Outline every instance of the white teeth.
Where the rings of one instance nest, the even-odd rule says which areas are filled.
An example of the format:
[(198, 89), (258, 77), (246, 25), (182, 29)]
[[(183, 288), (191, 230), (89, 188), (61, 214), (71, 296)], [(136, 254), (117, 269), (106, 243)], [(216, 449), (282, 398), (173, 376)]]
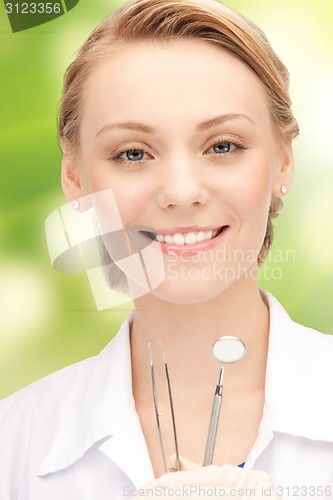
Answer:
[(169, 234), (165, 235), (157, 234), (156, 237), (157, 241), (161, 243), (172, 244), (181, 246), (184, 245), (189, 245), (209, 240), (213, 238), (218, 234), (218, 230), (212, 231), (211, 229), (206, 231), (202, 231), (185, 233), (181, 233)]
[(206, 232), (204, 231), (199, 231), (197, 234), (197, 240), (198, 242), (205, 241), (206, 237)]
[(190, 245), (188, 244), (193, 244), (197, 242), (197, 238), (196, 233), (192, 232), (185, 234), (185, 244)]
[(180, 233), (177, 233), (173, 235), (173, 243), (177, 245), (184, 245), (185, 243), (185, 239), (184, 235)]

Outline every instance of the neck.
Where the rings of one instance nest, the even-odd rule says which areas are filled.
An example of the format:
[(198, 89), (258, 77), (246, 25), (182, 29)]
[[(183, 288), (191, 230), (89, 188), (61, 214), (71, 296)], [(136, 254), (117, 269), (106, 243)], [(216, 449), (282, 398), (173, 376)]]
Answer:
[(255, 386), (264, 384), (269, 326), (269, 315), (255, 281), (240, 279), (212, 301), (199, 304), (174, 304), (163, 301), (152, 295), (148, 295), (137, 300), (131, 332), (132, 364), (133, 372), (133, 388), (142, 398), (151, 396), (149, 361), (147, 343), (151, 342), (154, 356), (154, 363), (157, 367), (156, 380), (164, 378), (160, 351), (158, 347), (160, 341), (163, 345), (167, 356), (170, 373), (179, 390), (197, 389), (204, 386), (216, 384), (219, 364), (212, 356), (211, 348), (214, 341), (223, 335), (234, 335), (242, 339), (246, 346), (246, 355), (242, 361), (226, 367), (224, 382), (236, 387)]

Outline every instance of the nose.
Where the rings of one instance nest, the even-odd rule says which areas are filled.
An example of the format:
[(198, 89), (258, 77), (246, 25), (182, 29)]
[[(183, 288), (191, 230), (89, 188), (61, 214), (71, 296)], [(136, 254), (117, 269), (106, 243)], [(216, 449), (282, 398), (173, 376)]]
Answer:
[(206, 184), (202, 165), (198, 165), (194, 159), (182, 157), (184, 158), (178, 158), (167, 161), (163, 167), (163, 173), (160, 179), (160, 188), (157, 197), (157, 203), (162, 208), (175, 208), (186, 209), (197, 206), (204, 205), (209, 201), (209, 190)]

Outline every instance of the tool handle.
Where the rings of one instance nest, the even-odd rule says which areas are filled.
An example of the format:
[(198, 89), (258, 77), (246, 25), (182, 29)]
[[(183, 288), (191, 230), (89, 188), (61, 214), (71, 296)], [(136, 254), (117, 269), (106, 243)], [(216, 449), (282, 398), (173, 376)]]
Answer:
[(215, 392), (214, 396), (209, 427), (207, 439), (206, 446), (204, 461), (204, 466), (212, 464), (215, 445), (217, 431), (220, 413), (220, 409), (222, 398), (222, 385), (218, 385)]

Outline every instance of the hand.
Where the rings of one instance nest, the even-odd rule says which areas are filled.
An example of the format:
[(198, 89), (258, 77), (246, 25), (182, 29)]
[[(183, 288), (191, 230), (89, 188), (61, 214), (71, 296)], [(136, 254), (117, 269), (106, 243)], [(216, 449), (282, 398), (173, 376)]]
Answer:
[(172, 456), (169, 460), (169, 472), (156, 479), (141, 489), (138, 490), (137, 497), (152, 500), (167, 498), (187, 499), (196, 500), (207, 498), (229, 497), (238, 500), (256, 499), (281, 500), (282, 497), (278, 496), (274, 486), (269, 476), (264, 472), (255, 470), (245, 469), (226, 464), (221, 467), (213, 465), (205, 467), (201, 467), (197, 464), (180, 457), (180, 471), (177, 471), (176, 462), (176, 457)]

